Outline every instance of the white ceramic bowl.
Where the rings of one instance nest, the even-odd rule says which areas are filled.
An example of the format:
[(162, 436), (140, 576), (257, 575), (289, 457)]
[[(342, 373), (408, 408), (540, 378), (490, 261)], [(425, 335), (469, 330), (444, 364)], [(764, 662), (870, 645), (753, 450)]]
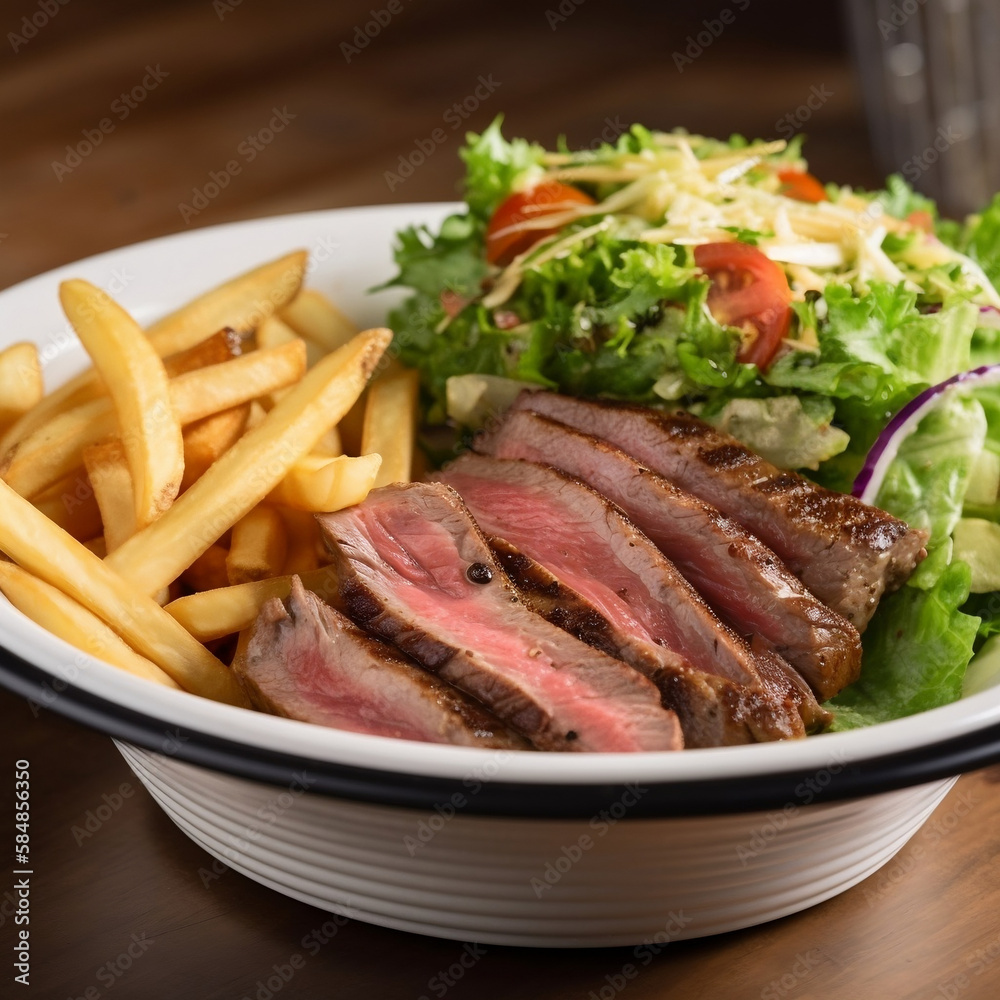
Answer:
[[(33, 700), (114, 736), (130, 766), (177, 825), (222, 862), (290, 896), (373, 923), (449, 938), (534, 946), (658, 945), (756, 924), (811, 906), (853, 885), (886, 863), (920, 827), (960, 772), (1000, 760), (1000, 689), (995, 688), (950, 706), (872, 728), (789, 743), (635, 755), (514, 753), (411, 743), (332, 730), (221, 705), (135, 679), (66, 645), (0, 601), (0, 682)], [(438, 221), (452, 206), (423, 205), (316, 212), (198, 230), (103, 254), (40, 276), (0, 293), (0, 347), (28, 337), (39, 345), (50, 387), (76, 372), (86, 360), (58, 307), (57, 284), (67, 277), (84, 277), (108, 289), (144, 323), (217, 282), (298, 246), (313, 252), (309, 284), (327, 293), (362, 324), (379, 324), (397, 293), (367, 294), (366, 289), (390, 276), (392, 234), (405, 223)]]

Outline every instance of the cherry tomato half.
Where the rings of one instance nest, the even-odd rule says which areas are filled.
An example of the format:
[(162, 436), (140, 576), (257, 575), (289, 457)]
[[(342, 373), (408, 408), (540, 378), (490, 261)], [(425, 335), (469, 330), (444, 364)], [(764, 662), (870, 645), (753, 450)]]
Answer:
[(540, 216), (557, 213), (577, 205), (592, 205), (595, 201), (577, 188), (558, 182), (543, 182), (528, 190), (515, 192), (506, 198), (495, 210), (487, 228), (486, 239), (487, 260), (494, 265), (505, 266), (517, 255), (526, 251), (536, 242), (557, 232), (558, 228), (548, 229), (510, 230), (517, 224)]
[(744, 341), (738, 357), (739, 362), (756, 364), (762, 371), (770, 364), (781, 341), (787, 334), (791, 318), (791, 291), (783, 269), (754, 246), (739, 242), (719, 242), (696, 246), (694, 250), (695, 262), (712, 281), (708, 296), (708, 306), (714, 318), (722, 324), (753, 332), (752, 338)]
[(794, 170), (780, 170), (777, 176), (782, 183), (780, 193), (790, 198), (804, 202), (817, 203), (828, 200), (826, 193), (820, 181), (810, 173)]
[(932, 214), (925, 210), (915, 210), (910, 212), (906, 218), (906, 221), (916, 228), (921, 229), (930, 234), (934, 234), (935, 230), (934, 220)]

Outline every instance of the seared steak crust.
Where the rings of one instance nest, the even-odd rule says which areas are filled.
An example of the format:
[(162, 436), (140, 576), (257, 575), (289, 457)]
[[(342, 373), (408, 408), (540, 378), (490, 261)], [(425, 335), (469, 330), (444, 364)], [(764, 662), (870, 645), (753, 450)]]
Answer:
[(611, 502), (580, 482), (549, 467), (525, 461), (495, 459), (467, 453), (437, 475), (457, 490), (484, 531), (504, 538), (546, 568), (564, 584), (583, 595), (625, 634), (630, 633), (668, 648), (693, 667), (747, 687), (768, 709), (769, 724), (758, 738), (775, 739), (775, 728), (784, 736), (803, 735), (803, 721), (810, 727), (826, 720), (811, 695), (804, 697), (797, 684), (791, 682), (773, 654), (755, 652), (716, 616), (674, 566)]
[[(724, 678), (696, 670), (667, 648), (616, 627), (588, 600), (561, 582), (550, 572), (504, 539), (493, 536), (488, 540), (502, 567), (521, 592), (528, 604), (549, 621), (591, 645), (633, 666), (653, 681), (660, 690), (664, 706), (677, 712), (687, 748), (745, 744), (758, 741), (756, 733), (773, 732), (778, 739), (787, 734), (774, 726), (773, 713), (744, 687)], [(747, 722), (756, 713), (760, 716), (752, 726)]]
[(861, 640), (855, 628), (813, 595), (783, 564), (776, 554), (729, 516), (642, 466), (615, 446), (528, 410), (511, 413), (501, 426), (476, 445), (497, 458), (523, 459), (548, 464), (578, 478), (618, 505), (679, 569), (721, 617), (746, 637), (760, 636), (770, 648), (799, 671), (823, 701), (857, 679), (861, 662)]
[(342, 584), (342, 600), (349, 615), (366, 629), (391, 642), (439, 676), (474, 697), (540, 749), (609, 752), (681, 749), (683, 742), (676, 715), (662, 707), (657, 689), (637, 672), (558, 629), (522, 604), (457, 493), (441, 484), (392, 485), (372, 491), (361, 504), (318, 518), (335, 560)]
[(546, 392), (524, 392), (513, 407), (534, 411), (603, 439), (625, 451), (653, 471), (718, 508), (768, 545), (812, 593), (861, 631), (872, 616), (882, 595), (900, 587), (925, 555), (926, 533), (912, 528), (900, 520), (853, 497), (823, 489), (798, 474), (776, 468), (731, 437), (686, 413), (666, 414), (630, 404), (591, 402)]

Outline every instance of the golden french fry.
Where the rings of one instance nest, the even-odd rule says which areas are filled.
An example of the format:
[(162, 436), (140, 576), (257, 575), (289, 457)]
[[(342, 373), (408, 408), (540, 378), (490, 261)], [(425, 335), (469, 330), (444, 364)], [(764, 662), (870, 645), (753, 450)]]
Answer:
[(318, 521), (313, 513), (282, 506), (280, 512), (285, 524), (288, 541), (286, 560), (283, 570), (284, 575), (301, 574), (313, 571), (330, 559), (320, 559), (323, 548)]
[(110, 566), (53, 523), (4, 483), (0, 481), (0, 549), (23, 568), (77, 601), (104, 621), (137, 652), (151, 660), (187, 691), (232, 704), (246, 704), (245, 696), (226, 667), (191, 636), (164, 610), (132, 583), (121, 578)]
[(281, 311), (281, 318), (300, 335), (329, 353), (339, 349), (358, 333), (357, 326), (317, 290), (304, 289)]
[(278, 511), (265, 505), (258, 505), (233, 526), (231, 545), (227, 561), (228, 582), (233, 585), (274, 577), (280, 574), (284, 567), (288, 542), (285, 525)]
[(271, 348), (302, 339), (295, 331), (274, 314), (263, 321), (257, 328), (256, 337), (258, 349)]
[(133, 650), (100, 619), (70, 597), (13, 563), (0, 562), (0, 589), (16, 609), (48, 631), (86, 653), (138, 676), (178, 690), (179, 685), (157, 665)]
[(42, 373), (36, 346), (29, 342), (15, 344), (0, 352), (0, 430), (18, 420), (42, 399), (44, 392)]
[(344, 453), (348, 455), (356, 456), (361, 454), (361, 449), (364, 417), (367, 401), (367, 389), (359, 399), (337, 425), (341, 440)]
[(315, 445), (311, 454), (322, 457), (329, 458), (338, 457), (344, 453), (340, 432), (338, 427), (331, 427)]
[[(318, 349), (313, 345), (305, 341), (293, 330), (284, 323), (276, 316), (271, 316), (258, 327), (256, 337), (258, 349), (271, 349), (293, 343), (302, 343), (306, 350), (307, 366), (312, 367), (321, 355), (317, 353)], [(265, 408), (269, 410), (280, 400), (287, 390), (278, 390), (262, 400)]]
[(229, 328), (220, 331), (188, 349), (164, 358), (164, 366), (169, 377), (173, 378), (198, 369), (226, 362), (243, 354), (247, 345), (246, 338)]
[(398, 373), (384, 375), (374, 380), (368, 389), (361, 443), (362, 455), (376, 453), (382, 455), (382, 463), (375, 483), (377, 487), (396, 482), (407, 483), (411, 481), (419, 385), (419, 374), (413, 370), (405, 370)]
[[(186, 425), (300, 380), (306, 365), (304, 347), (300, 342), (269, 351), (254, 351), (227, 362), (183, 374), (169, 382), (170, 405), (179, 424)], [(6, 457), (3, 478), (21, 495), (33, 497), (81, 464), (83, 447), (118, 434), (118, 422), (109, 400), (96, 399), (56, 418), (17, 445)]]
[(83, 459), (88, 478), (92, 486), (104, 527), (105, 555), (118, 547), (137, 530), (132, 479), (123, 444), (117, 437), (91, 446), (83, 449)]
[(375, 485), (382, 461), (381, 456), (375, 454), (358, 457), (341, 456), (329, 459), (318, 456), (307, 456), (289, 470), (285, 477), (269, 494), (268, 500), (300, 511), (329, 512), (361, 502)]
[(180, 576), (180, 581), (186, 586), (196, 591), (209, 590), (214, 590), (228, 586), (229, 582), (227, 567), (228, 549), (218, 544), (213, 544), (192, 563)]
[[(147, 330), (152, 346), (162, 358), (185, 351), (228, 326), (242, 333), (253, 329), (263, 320), (294, 298), (300, 288), (308, 256), (305, 251), (296, 251), (245, 273), (198, 297), (156, 323)], [(27, 435), (33, 433), (66, 409), (102, 395), (105, 389), (93, 369), (87, 369), (47, 396), (30, 412), (9, 429), (0, 442), (0, 453), (5, 455)]]
[(106, 564), (135, 586), (149, 594), (172, 581), (206, 549), (259, 502), (286, 476), (289, 469), (313, 447), (326, 430), (336, 423), (357, 398), (393, 335), (386, 329), (376, 329), (362, 333), (341, 350), (325, 357), (281, 400), (258, 427), (246, 434), (176, 501), (168, 513), (139, 532), (108, 557)]
[(79, 541), (84, 541), (103, 534), (102, 517), (91, 485), (84, 469), (80, 468), (59, 480), (32, 500), (33, 505), (50, 520)]
[(245, 432), (254, 429), (260, 425), (266, 417), (269, 411), (263, 406), (259, 400), (255, 400), (250, 403), (250, 409)]
[(186, 350), (222, 328), (229, 327), (241, 333), (256, 329), (263, 321), (289, 303), (299, 293), (309, 255), (305, 250), (299, 250), (262, 265), (207, 292), (150, 326), (148, 332), (151, 343), (162, 356)]
[(207, 417), (185, 427), (183, 433), (185, 470), (181, 487), (182, 493), (196, 480), (227, 450), (245, 433), (251, 404), (244, 404)]
[[(284, 599), (290, 592), (292, 575), (285, 575), (280, 577), (200, 592), (180, 598), (166, 605), (165, 609), (195, 638), (203, 642), (209, 642), (243, 630), (253, 624), (263, 604), (273, 597)], [(327, 566), (300, 575), (304, 586), (317, 594), (329, 603), (335, 603), (337, 596), (337, 577), (333, 566)]]
[(107, 552), (106, 542), (104, 536), (97, 536), (83, 543), (87, 549), (102, 559), (106, 556)]
[(257, 330), (257, 341), (259, 347), (277, 346), (297, 340), (302, 340), (306, 345), (308, 366), (312, 367), (327, 352), (320, 346), (311, 341), (302, 339), (297, 332), (281, 320), (278, 316), (274, 315), (263, 322)]
[(104, 292), (88, 282), (75, 279), (60, 284), (60, 297), (64, 310), (110, 393), (132, 477), (137, 522), (141, 527), (152, 522), (168, 508), (178, 494), (183, 473), (183, 444), (180, 424), (171, 405), (169, 382), (162, 360), (150, 344), (143, 330), (128, 313)]
[(6, 455), (23, 439), (36, 432), (57, 416), (89, 401), (106, 395), (103, 385), (97, 379), (83, 380), (78, 376), (42, 398), (37, 405), (27, 412), (5, 431), (0, 441), (0, 455)]

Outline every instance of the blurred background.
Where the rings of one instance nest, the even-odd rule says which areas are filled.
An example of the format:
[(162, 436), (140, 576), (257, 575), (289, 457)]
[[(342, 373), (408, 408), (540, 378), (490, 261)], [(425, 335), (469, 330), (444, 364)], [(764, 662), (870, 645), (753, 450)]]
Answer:
[[(514, 0), (465, 3), (454, 0), (132, 0), (5, 0), (0, 6), (0, 114), (6, 126), (0, 159), (0, 286), (93, 252), (186, 228), (278, 212), (367, 203), (454, 198), (461, 173), (456, 151), (467, 128), (479, 129), (503, 111), (508, 132), (552, 144), (561, 133), (580, 146), (614, 137), (634, 121), (725, 136), (735, 131), (759, 138), (807, 134), (806, 155), (818, 177), (869, 187), (896, 171), (958, 215), (981, 205), (1000, 181), (1000, 61), (1000, 5), (993, 0), (860, 0), (810, 5), (807, 16), (776, 0), (738, 0), (612, 3), (605, 0)], [(235, 159), (240, 174), (225, 171)]]
[[(737, 131), (757, 138), (807, 134), (806, 154), (817, 176), (870, 188), (892, 170), (916, 175), (916, 182), (960, 213), (987, 196), (983, 183), (964, 198), (942, 167), (988, 159), (971, 135), (983, 113), (970, 42), (962, 44), (958, 24), (984, 41), (992, 36), (972, 23), (995, 24), (997, 5), (967, 0), (853, 0), (848, 4), (812, 4), (806, 14), (776, 0), (732, 0), (613, 3), (602, 0), (515, 0), (463, 3), (453, 0), (130, 0), (4, 0), (0, 5), (0, 115), (5, 124), (0, 156), (0, 287), (93, 252), (188, 228), (273, 213), (355, 204), (454, 198), (461, 173), (456, 153), (468, 128), (479, 129), (503, 111), (506, 132), (552, 144), (561, 133), (579, 146), (614, 137), (633, 121), (724, 136)], [(958, 54), (964, 83), (936, 90), (928, 82), (933, 72), (951, 79), (947, 53)], [(938, 127), (965, 129), (944, 153), (933, 151)], [(856, 72), (853, 50), (862, 57), (863, 73)], [(876, 123), (871, 143), (866, 108)]]

